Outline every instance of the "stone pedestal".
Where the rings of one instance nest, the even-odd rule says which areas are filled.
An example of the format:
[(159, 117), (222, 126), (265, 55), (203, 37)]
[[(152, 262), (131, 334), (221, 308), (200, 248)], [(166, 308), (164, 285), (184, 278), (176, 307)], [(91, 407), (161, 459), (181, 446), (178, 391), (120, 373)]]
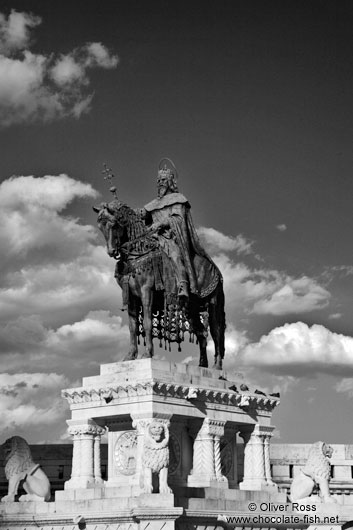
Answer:
[[(269, 445), (273, 430), (271, 423), (272, 411), (278, 403), (277, 398), (250, 392), (237, 392), (241, 382), (241, 375), (172, 363), (146, 359), (135, 361), (102, 365), (100, 376), (84, 378), (82, 387), (65, 390), (63, 394), (70, 404), (71, 418), (68, 422), (69, 431), (73, 438), (72, 477), (66, 482), (64, 491), (56, 491), (54, 502), (22, 502), (0, 503), (0, 527), (6, 530), (20, 530), (35, 526), (44, 530), (70, 530), (81, 528), (104, 530), (111, 528), (122, 530), (205, 530), (220, 530), (220, 515), (254, 515), (249, 509), (250, 504), (274, 506), (283, 505), (284, 514), (303, 517), (304, 513), (292, 512), (285, 492), (278, 492), (272, 480), (269, 456)], [(351, 520), (352, 504), (346, 506), (332, 505), (317, 506), (316, 516), (335, 518), (341, 526)], [(108, 478), (103, 482), (100, 470), (100, 438), (107, 430), (108, 436)], [(243, 437), (245, 446), (244, 461), (237, 466), (237, 433)], [(239, 485), (240, 468), (244, 468), (243, 478)], [(151, 475), (151, 453), (153, 466), (157, 472)], [(260, 528), (257, 524), (249, 523), (249, 528)], [(313, 515), (309, 509), (307, 516)]]
[[(121, 488), (136, 496), (149, 492), (151, 479), (153, 492), (184, 489), (193, 488), (238, 488), (237, 478), (235, 434), (239, 431), (245, 438), (244, 478), (239, 488), (258, 490), (276, 488), (271, 479), (269, 456), (269, 441), (273, 428), (270, 423), (273, 409), (279, 403), (277, 398), (254, 393), (236, 391), (242, 380), (242, 375), (168, 362), (144, 359), (132, 361), (102, 365), (100, 376), (84, 377), (82, 387), (63, 391), (63, 396), (69, 401), (72, 417), (68, 422), (74, 445), (72, 476), (65, 486), (66, 491), (77, 488), (90, 488), (103, 485), (99, 468), (99, 441), (105, 427), (108, 432), (108, 476), (104, 488)], [(162, 431), (162, 438), (168, 436), (168, 457), (167, 470), (153, 473), (153, 478), (149, 479), (149, 474), (156, 470), (149, 468), (145, 456), (149, 444), (155, 444), (149, 431), (152, 425), (159, 425)], [(163, 477), (168, 472), (167, 487)]]

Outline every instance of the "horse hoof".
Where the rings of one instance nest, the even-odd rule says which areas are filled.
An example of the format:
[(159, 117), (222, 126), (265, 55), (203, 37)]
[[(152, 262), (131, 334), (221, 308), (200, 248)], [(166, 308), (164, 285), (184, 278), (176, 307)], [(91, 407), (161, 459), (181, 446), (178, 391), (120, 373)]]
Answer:
[(150, 353), (146, 352), (141, 356), (141, 359), (152, 358), (153, 356), (153, 354), (148, 354)]
[(137, 354), (135, 353), (128, 353), (125, 357), (124, 355), (123, 361), (128, 361), (135, 360), (137, 356)]

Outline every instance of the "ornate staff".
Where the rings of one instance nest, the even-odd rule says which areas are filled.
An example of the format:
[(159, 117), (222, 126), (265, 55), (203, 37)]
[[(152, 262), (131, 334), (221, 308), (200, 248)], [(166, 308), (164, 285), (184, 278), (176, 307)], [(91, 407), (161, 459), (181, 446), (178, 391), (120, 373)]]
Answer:
[[(112, 179), (116, 177), (115, 176), (112, 172), (112, 169), (107, 167), (107, 163), (103, 163), (103, 169), (102, 173), (104, 176), (104, 180), (108, 180), (111, 185), (112, 183)], [(117, 189), (115, 186), (111, 186), (109, 191), (112, 193), (115, 199), (118, 199), (117, 193)]]

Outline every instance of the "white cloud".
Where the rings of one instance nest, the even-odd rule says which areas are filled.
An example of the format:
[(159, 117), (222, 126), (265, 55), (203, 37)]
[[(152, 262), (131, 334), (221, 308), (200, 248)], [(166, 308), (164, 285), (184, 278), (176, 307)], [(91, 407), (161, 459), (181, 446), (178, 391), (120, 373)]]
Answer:
[[(127, 325), (123, 325), (121, 316), (113, 316), (107, 311), (91, 311), (83, 320), (69, 324), (64, 325), (55, 330), (50, 330), (46, 339), (45, 345), (48, 349), (71, 357), (72, 355), (76, 358), (81, 358), (83, 366), (91, 362), (97, 366), (102, 362), (108, 362), (108, 358), (112, 361), (126, 354), (127, 347), (129, 340), (129, 331)], [(121, 346), (120, 352), (119, 345)]]
[(267, 314), (280, 315), (290, 313), (302, 313), (324, 308), (328, 305), (330, 296), (329, 292), (318, 284), (312, 279), (304, 276), (297, 279), (287, 277), (283, 286), (282, 286), (265, 299), (257, 301), (254, 305), (253, 312), (260, 314)]
[(323, 326), (315, 324), (311, 327), (301, 321), (279, 327), (272, 330), (261, 338), (259, 342), (246, 345), (241, 352), (241, 362), (246, 365), (255, 366), (261, 366), (269, 370), (277, 370), (281, 373), (311, 375), (316, 372), (325, 372), (329, 373), (353, 371), (353, 337), (334, 333)]
[(103, 44), (97, 42), (88, 44), (80, 48), (76, 49), (69, 54), (61, 56), (55, 63), (50, 72), (50, 76), (56, 84), (62, 87), (74, 84), (74, 83), (84, 85), (90, 84), (87, 75), (87, 69), (97, 67), (109, 69), (117, 67), (118, 61), (117, 56), (111, 55), (108, 50)]
[(98, 42), (94, 42), (86, 45), (85, 48), (86, 53), (85, 64), (88, 67), (98, 66), (104, 68), (110, 69), (116, 67), (118, 63), (118, 57), (115, 55), (111, 55), (106, 47), (102, 44)]
[(321, 276), (323, 280), (328, 284), (337, 280), (341, 280), (353, 275), (353, 265), (338, 265), (336, 266), (326, 266)]
[(61, 86), (79, 82), (87, 85), (88, 81), (85, 74), (85, 68), (83, 64), (76, 62), (73, 56), (67, 55), (68, 56), (63, 56), (58, 60), (54, 66), (51, 71), (51, 76), (57, 85)]
[(287, 230), (287, 226), (284, 224), (278, 224), (280, 225), (276, 225), (277, 230), (281, 231), (282, 232), (286, 231)]
[(41, 18), (31, 14), (15, 11), (13, 9), (7, 19), (1, 12), (0, 15), (0, 53), (6, 54), (14, 50), (20, 50), (28, 46), (30, 38), (30, 30), (41, 23)]
[(235, 237), (225, 235), (218, 231), (212, 228), (203, 227), (199, 227), (197, 231), (204, 246), (209, 253), (227, 252), (236, 251), (243, 254), (250, 254), (252, 251), (253, 242), (247, 239), (241, 234)]
[(54, 54), (43, 55), (31, 53), (28, 48), (30, 41), (30, 30), (41, 23), (41, 19), (32, 15), (12, 11), (8, 18), (0, 13), (0, 125), (6, 126), (39, 119), (45, 121), (71, 116), (78, 118), (84, 113), (89, 111), (93, 94), (87, 93), (86, 89), (90, 82), (88, 75), (88, 70), (94, 68), (112, 69), (116, 67), (118, 63), (117, 55), (112, 55), (102, 43), (97, 42), (85, 44), (69, 53), (56, 58)]
[(353, 378), (344, 378), (335, 385), (335, 390), (339, 393), (346, 393), (351, 399), (353, 396)]
[(335, 313), (331, 314), (327, 317), (331, 320), (336, 320), (341, 318), (342, 317), (342, 313)]
[(2, 425), (1, 436), (4, 440), (13, 435), (23, 435), (26, 439), (28, 430), (33, 429), (38, 431), (49, 426), (55, 429), (58, 424), (65, 425), (65, 419), (67, 407), (61, 397), (61, 389), (65, 387), (70, 382), (65, 376), (54, 373), (48, 373), (39, 372), (35, 373), (19, 373), (15, 374), (3, 373), (0, 374), (0, 414)]
[(32, 205), (36, 207), (51, 209), (58, 211), (62, 211), (71, 201), (78, 197), (97, 197), (97, 193), (90, 184), (81, 182), (73, 179), (64, 174), (57, 176), (46, 176), (42, 177), (24, 176), (19, 176), (10, 178), (2, 182), (0, 186), (0, 203), (1, 207), (9, 208)]
[[(87, 361), (97, 364), (98, 360), (118, 357), (117, 344), (122, 345), (122, 354), (126, 353), (128, 332), (120, 317), (109, 316), (109, 310), (118, 313), (121, 307), (121, 291), (114, 278), (114, 260), (109, 258), (103, 245), (104, 239), (92, 226), (80, 224), (79, 220), (63, 215), (62, 211), (76, 198), (95, 198), (98, 193), (89, 185), (72, 179), (66, 175), (41, 177), (16, 177), (3, 182), (0, 187), (0, 222), (2, 226), (0, 241), (2, 256), (2, 273), (0, 277), (0, 323), (1, 363), (4, 369), (15, 369), (45, 360), (46, 365), (67, 371), (61, 356), (70, 354), (77, 365)], [(101, 308), (102, 312), (89, 312)]]
[[(14, 177), (2, 182), (0, 186), (0, 221), (2, 228), (0, 236), (0, 246), (4, 264), (15, 257), (23, 259), (31, 254), (35, 258), (35, 263), (39, 263), (39, 257), (46, 261), (50, 258), (55, 261), (60, 253), (60, 260), (64, 262), (66, 258), (73, 255), (78, 258), (96, 238), (96, 233), (92, 226), (81, 225), (76, 219), (59, 215), (62, 210), (76, 198), (90, 197), (95, 198), (98, 193), (89, 185), (72, 179), (66, 175), (46, 176), (41, 178), (27, 177)], [(20, 271), (22, 278), (31, 268), (31, 259), (26, 268)]]
[(293, 313), (297, 314), (324, 308), (329, 304), (330, 293), (318, 284), (314, 279), (304, 276), (300, 278), (295, 278), (279, 271), (268, 269), (252, 269), (243, 263), (236, 263), (224, 254), (213, 257), (222, 272), (224, 280), (224, 288), (226, 295), (226, 302), (229, 309), (242, 310), (246, 313), (281, 315)]
[(129, 346), (129, 333), (128, 326), (123, 323), (121, 316), (112, 315), (107, 311), (90, 311), (82, 320), (75, 320), (71, 323), (56, 327), (44, 326), (43, 317), (37, 316), (22, 316), (18, 318), (0, 326), (0, 340), (2, 347), (2, 353), (0, 359), (0, 370), (13, 372), (20, 370), (30, 371), (33, 366), (44, 366), (48, 370), (66, 374), (67, 379), (73, 380), (82, 377), (82, 372), (86, 375), (99, 373), (99, 364), (121, 360), (127, 353)]

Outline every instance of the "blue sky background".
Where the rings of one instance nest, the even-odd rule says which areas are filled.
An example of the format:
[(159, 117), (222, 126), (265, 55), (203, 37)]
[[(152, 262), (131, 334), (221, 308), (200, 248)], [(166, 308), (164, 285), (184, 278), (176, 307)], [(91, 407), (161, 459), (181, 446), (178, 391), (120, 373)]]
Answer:
[[(353, 8), (351, 2), (285, 0), (249, 1), (67, 1), (55, 2), (3, 0), (0, 17), (0, 218), (1, 275), (0, 280), (0, 413), (3, 418), (2, 438), (18, 433), (32, 442), (65, 439), (67, 407), (60, 397), (60, 389), (80, 383), (82, 376), (98, 374), (99, 364), (121, 359), (128, 345), (127, 319), (121, 311), (121, 294), (113, 279), (114, 263), (107, 257), (91, 206), (110, 196), (101, 174), (103, 161), (113, 168), (120, 198), (132, 206), (143, 206), (155, 196), (158, 160), (166, 156), (173, 159), (179, 171), (179, 188), (190, 200), (195, 224), (205, 245), (224, 274), (228, 322), (226, 366), (243, 372), (245, 379), (260, 389), (281, 391), (282, 402), (273, 419), (280, 442), (314, 442), (320, 438), (336, 444), (352, 442), (353, 341), (352, 332), (352, 176), (352, 28)], [(156, 350), (157, 356), (197, 362), (197, 351), (186, 344), (181, 354)]]

